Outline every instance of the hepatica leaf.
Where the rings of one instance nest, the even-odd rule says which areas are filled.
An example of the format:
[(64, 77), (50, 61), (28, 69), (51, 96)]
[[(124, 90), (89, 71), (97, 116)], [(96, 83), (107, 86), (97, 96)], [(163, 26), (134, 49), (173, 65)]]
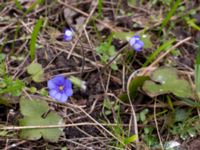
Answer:
[[(137, 96), (138, 92), (137, 92), (139, 87), (140, 88), (141, 88), (144, 82), (150, 78), (147, 76), (138, 76), (134, 78), (133, 78), (130, 83), (129, 86), (129, 90), (130, 98), (131, 100), (135, 98)], [(119, 98), (123, 101), (128, 101), (128, 94), (126, 93), (119, 95)]]
[(41, 82), (42, 80), (44, 71), (41, 65), (42, 64), (36, 63), (32, 62), (34, 63), (32, 63), (28, 66), (27, 71), (31, 76), (33, 80), (33, 81), (37, 82)]
[(150, 80), (145, 81), (142, 88), (148, 95), (152, 97), (164, 94), (171, 93), (175, 95), (176, 96), (184, 98), (193, 98), (194, 96), (194, 94), (192, 88), (188, 82), (184, 79), (180, 79), (178, 76), (177, 71), (175, 68), (165, 67), (161, 67), (153, 72), (150, 78), (152, 79)]
[[(62, 118), (56, 113), (51, 111), (50, 113), (46, 114), (49, 110), (49, 106), (48, 105), (45, 101), (37, 100), (27, 100), (22, 98), (20, 101), (20, 110), (23, 116), (23, 118), (19, 120), (20, 127), (21, 126), (41, 126), (58, 125), (62, 122)], [(23, 139), (33, 140), (37, 140), (41, 138), (42, 137), (46, 140), (53, 142), (57, 142), (59, 138), (63, 131), (58, 128), (34, 128), (32, 129), (24, 129), (20, 131), (20, 137)], [(42, 117), (45, 113), (46, 117)]]
[(134, 32), (114, 32), (113, 35), (113, 37), (119, 40), (125, 41), (129, 41), (132, 36), (134, 35)]
[(140, 36), (141, 41), (145, 42), (144, 43), (144, 48), (152, 48), (153, 45), (150, 38), (150, 35), (146, 34), (144, 34)]
[(25, 98), (21, 98), (20, 103), (20, 110), (22, 115), (25, 116), (37, 116), (41, 117), (43, 114), (49, 110), (49, 108), (48, 104), (44, 101), (32, 100), (32, 101), (24, 99)]

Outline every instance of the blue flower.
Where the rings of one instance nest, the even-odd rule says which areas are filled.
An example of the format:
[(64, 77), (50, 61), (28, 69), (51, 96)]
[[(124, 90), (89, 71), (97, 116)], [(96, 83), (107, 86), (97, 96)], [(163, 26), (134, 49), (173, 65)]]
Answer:
[(52, 79), (48, 81), (49, 95), (53, 98), (63, 103), (67, 101), (69, 96), (72, 96), (73, 92), (72, 88), (72, 84), (70, 80), (66, 79), (62, 76), (57, 76)]
[(141, 41), (139, 36), (135, 35), (134, 37), (133, 35), (129, 41), (130, 45), (137, 51), (141, 51), (144, 45), (145, 44)]
[(72, 40), (73, 35), (73, 31), (70, 29), (66, 29), (64, 33), (64, 39), (65, 41), (69, 41)]

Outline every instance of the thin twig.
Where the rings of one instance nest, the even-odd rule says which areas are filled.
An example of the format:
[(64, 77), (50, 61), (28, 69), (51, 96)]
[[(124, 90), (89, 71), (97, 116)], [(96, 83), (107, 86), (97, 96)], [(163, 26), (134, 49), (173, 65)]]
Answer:
[(54, 128), (63, 128), (68, 127), (83, 126), (100, 126), (98, 125), (103, 126), (117, 126), (120, 124), (105, 124), (95, 123), (87, 122), (83, 122), (81, 123), (68, 124), (58, 125), (54, 125), (38, 126), (6, 126), (0, 127), (0, 130), (15, 130), (30, 129), (39, 129)]
[(155, 99), (154, 106), (154, 119), (156, 127), (157, 133), (160, 143), (161, 149), (164, 150), (164, 147), (162, 141), (161, 136), (159, 132), (157, 119), (156, 116), (156, 101)]
[[(134, 73), (136, 72), (132, 73), (128, 80), (127, 85), (127, 92), (129, 101), (131, 108), (133, 118), (134, 130), (135, 133), (134, 134), (138, 136), (138, 130), (137, 119), (135, 110), (133, 106), (132, 101), (130, 95), (129, 88), (133, 75), (134, 77), (136, 73)], [(139, 146), (139, 138), (137, 138), (136, 141), (136, 149), (139, 150), (140, 149)]]

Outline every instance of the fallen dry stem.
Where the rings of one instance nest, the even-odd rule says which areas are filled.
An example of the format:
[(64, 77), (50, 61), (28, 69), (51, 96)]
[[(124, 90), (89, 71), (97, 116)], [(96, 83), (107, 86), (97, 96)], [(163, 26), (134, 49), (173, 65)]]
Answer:
[[(63, 128), (68, 127), (83, 126), (99, 126), (99, 124), (95, 123), (87, 122), (83, 122), (83, 123), (67, 124), (60, 125), (56, 125), (40, 126), (8, 126), (0, 127), (0, 130), (15, 130), (30, 129), (39, 129), (54, 128)], [(101, 124), (101, 126), (119, 126), (119, 124)], [(122, 125), (124, 125), (123, 123)]]

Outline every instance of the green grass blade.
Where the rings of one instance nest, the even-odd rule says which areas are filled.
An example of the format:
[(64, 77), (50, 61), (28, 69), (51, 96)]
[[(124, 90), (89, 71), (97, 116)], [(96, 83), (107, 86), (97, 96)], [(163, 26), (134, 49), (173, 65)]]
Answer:
[(165, 18), (162, 22), (159, 33), (160, 34), (163, 28), (166, 26), (170, 19), (172, 17), (176, 10), (182, 0), (177, 0), (173, 5), (171, 9)]
[(195, 83), (196, 91), (199, 97), (200, 95), (200, 39), (198, 42), (198, 50), (195, 63)]
[(98, 16), (101, 17), (102, 17), (102, 12), (103, 4), (103, 0), (98, 0), (98, 7), (97, 5), (98, 9)]
[(23, 12), (25, 13), (23, 14), (25, 15), (29, 13), (35, 9), (37, 5), (42, 5), (44, 2), (44, 0), (36, 0), (28, 9), (24, 12), (24, 9), (22, 5), (20, 4), (19, 0), (15, 0), (15, 4), (18, 9), (22, 11)]
[(27, 10), (25, 13), (26, 14), (30, 13), (31, 11), (35, 9), (37, 5), (42, 5), (44, 1), (45, 0), (36, 0)]
[(33, 30), (31, 37), (30, 45), (30, 49), (29, 53), (31, 58), (31, 61), (33, 61), (35, 57), (35, 50), (36, 44), (37, 36), (39, 32), (41, 27), (42, 27), (43, 23), (43, 19), (39, 19), (36, 24)]
[(15, 0), (15, 4), (18, 9), (22, 11), (23, 11), (23, 8), (19, 1), (20, 0)]
[(188, 105), (190, 105), (192, 107), (200, 108), (200, 103), (198, 102), (192, 101), (194, 100), (186, 99), (182, 99), (182, 101)]
[(197, 30), (200, 31), (200, 26), (199, 26), (195, 23), (195, 19), (188, 19), (187, 22), (188, 25)]
[(155, 50), (147, 59), (143, 65), (142, 67), (145, 67), (155, 59), (161, 51), (166, 50), (168, 47), (169, 49), (169, 45), (170, 47), (172, 43), (176, 41), (176, 39), (171, 39), (173, 40), (170, 40), (166, 42)]

